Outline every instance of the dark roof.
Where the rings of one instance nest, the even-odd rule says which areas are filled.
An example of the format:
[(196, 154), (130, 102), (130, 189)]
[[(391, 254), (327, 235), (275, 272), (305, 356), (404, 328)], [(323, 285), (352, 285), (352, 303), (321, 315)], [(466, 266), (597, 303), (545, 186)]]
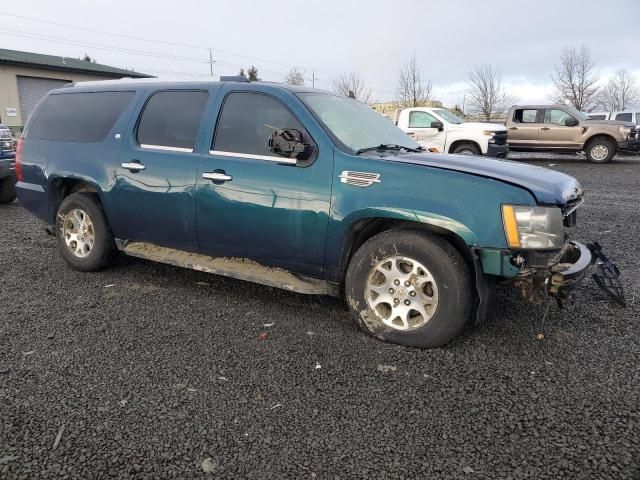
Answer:
[(74, 58), (57, 56), (3, 49), (0, 49), (0, 64), (8, 64), (72, 72), (78, 72), (87, 74), (106, 75), (117, 77), (148, 78), (152, 76), (130, 70), (123, 69), (95, 63)]

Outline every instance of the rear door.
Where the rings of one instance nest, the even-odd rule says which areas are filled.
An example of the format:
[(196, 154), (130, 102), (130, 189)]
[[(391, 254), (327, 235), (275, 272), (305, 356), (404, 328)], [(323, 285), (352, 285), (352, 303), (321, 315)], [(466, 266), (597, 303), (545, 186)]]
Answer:
[(137, 108), (137, 114), (132, 117), (127, 134), (122, 134), (122, 146), (119, 161), (114, 170), (115, 184), (110, 194), (113, 216), (112, 221), (114, 232), (120, 238), (135, 241), (141, 241), (184, 250), (196, 251), (193, 190), (196, 176), (199, 154), (195, 151), (204, 109), (208, 99), (208, 92), (203, 90), (162, 90), (151, 92), (147, 100)]
[(575, 149), (579, 147), (582, 127), (578, 125), (574, 126), (569, 126), (565, 125), (565, 121), (569, 119), (573, 119), (577, 121), (571, 114), (561, 109), (553, 108), (546, 108), (544, 111), (544, 125), (540, 128), (539, 139), (539, 146), (547, 148), (554, 148), (563, 149), (561, 148)]
[(438, 122), (445, 123), (433, 115), (427, 112), (417, 110), (409, 112), (407, 132), (417, 143), (428, 149), (435, 149), (439, 152), (444, 152), (446, 136), (446, 131), (431, 127), (432, 122)]
[(521, 109), (515, 109), (512, 114), (511, 125), (508, 129), (508, 142), (510, 146), (515, 148), (522, 147), (534, 148), (539, 146), (538, 138), (540, 129), (543, 127), (543, 110), (534, 108), (525, 108)]
[[(201, 159), (196, 186), (196, 224), (198, 241), (202, 253), (216, 257), (234, 257), (251, 259), (265, 265), (280, 267), (298, 273), (321, 278), (323, 273), (324, 255), (331, 194), (333, 159), (333, 148), (314, 140), (307, 127), (312, 121), (310, 115), (291, 94), (280, 92), (236, 91), (233, 86), (226, 85), (210, 151)], [(303, 162), (278, 156), (268, 150), (268, 139), (276, 128), (294, 128), (303, 132), (304, 142), (314, 145), (315, 155)], [(216, 175), (223, 180), (211, 179)]]

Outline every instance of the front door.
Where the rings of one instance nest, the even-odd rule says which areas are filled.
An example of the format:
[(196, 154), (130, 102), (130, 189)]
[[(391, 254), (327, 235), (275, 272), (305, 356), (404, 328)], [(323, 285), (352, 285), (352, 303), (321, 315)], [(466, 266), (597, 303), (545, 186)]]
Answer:
[(446, 153), (444, 151), (446, 136), (445, 130), (431, 127), (432, 122), (442, 122), (431, 114), (427, 112), (417, 110), (409, 112), (409, 118), (407, 132), (418, 144), (431, 151), (436, 151), (442, 153)]
[(543, 119), (543, 111), (539, 109), (516, 109), (513, 113), (513, 117), (511, 120), (511, 125), (508, 129), (508, 140), (509, 146), (514, 148), (521, 147), (535, 147), (539, 146), (538, 138), (540, 128), (544, 126), (542, 123)]
[(539, 136), (539, 143), (541, 147), (562, 149), (563, 148), (574, 149), (578, 147), (582, 129), (579, 125), (568, 126), (564, 123), (568, 120), (576, 120), (571, 114), (560, 109), (552, 108), (544, 109), (544, 125), (540, 127)]
[[(321, 277), (324, 263), (324, 252), (329, 212), (333, 162), (333, 149), (324, 147), (319, 148), (296, 115), (279, 98), (258, 92), (232, 92), (226, 95), (219, 115), (210, 153), (201, 159), (197, 177), (196, 204), (196, 223), (197, 237), (201, 252), (211, 256), (244, 258), (309, 276)], [(268, 139), (276, 128), (293, 128), (302, 131), (305, 143), (313, 144), (315, 153), (304, 162), (279, 156), (268, 150)]]
[(196, 251), (194, 219), (194, 203), (193, 192), (200, 155), (194, 152), (202, 115), (209, 94), (205, 91), (160, 91), (152, 94), (143, 108), (139, 118), (132, 119), (128, 134), (124, 135), (119, 161), (114, 171), (115, 183), (109, 195), (113, 213), (111, 221), (114, 234), (121, 239), (146, 242), (178, 249)]

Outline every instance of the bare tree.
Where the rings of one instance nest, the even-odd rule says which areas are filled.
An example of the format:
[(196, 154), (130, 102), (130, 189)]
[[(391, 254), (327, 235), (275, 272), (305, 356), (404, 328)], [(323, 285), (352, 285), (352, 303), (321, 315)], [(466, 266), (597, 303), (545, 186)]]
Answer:
[(598, 91), (599, 74), (596, 70), (589, 50), (585, 45), (578, 47), (564, 47), (561, 53), (559, 65), (555, 65), (552, 77), (554, 85), (554, 91), (551, 97), (554, 102), (573, 105), (578, 111), (586, 111), (593, 107), (597, 97)]
[(298, 69), (295, 65), (287, 74), (285, 78), (285, 83), (292, 85), (304, 86), (305, 82), (303, 72)]
[(432, 90), (432, 84), (430, 78), (424, 83), (416, 63), (415, 53), (413, 53), (408, 62), (403, 65), (400, 70), (398, 80), (398, 85), (396, 89), (396, 102), (400, 108), (427, 106), (431, 96)]
[(625, 70), (620, 70), (614, 77), (610, 79), (606, 85), (601, 89), (596, 100), (596, 106), (600, 109), (611, 112), (625, 110), (633, 107), (637, 104), (640, 93), (635, 79), (628, 74)]
[(487, 120), (491, 120), (495, 114), (504, 112), (517, 101), (516, 97), (509, 94), (503, 85), (500, 73), (492, 66), (488, 64), (477, 66), (468, 76), (467, 83), (467, 94), (469, 98), (469, 105), (474, 113), (478, 113)]
[(332, 80), (333, 90), (337, 93), (347, 96), (352, 96), (357, 100), (363, 103), (367, 103), (370, 101), (372, 93), (370, 88), (367, 87), (366, 84), (362, 78), (358, 73), (352, 71), (352, 72), (340, 74)]

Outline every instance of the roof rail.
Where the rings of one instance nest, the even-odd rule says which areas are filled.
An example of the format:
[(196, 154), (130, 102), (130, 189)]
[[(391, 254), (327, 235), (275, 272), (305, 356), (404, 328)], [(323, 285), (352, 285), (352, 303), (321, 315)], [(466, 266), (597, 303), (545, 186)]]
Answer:
[(241, 82), (250, 83), (250, 80), (245, 77), (240, 75), (235, 75), (237, 76), (220, 76), (220, 82), (229, 81)]

